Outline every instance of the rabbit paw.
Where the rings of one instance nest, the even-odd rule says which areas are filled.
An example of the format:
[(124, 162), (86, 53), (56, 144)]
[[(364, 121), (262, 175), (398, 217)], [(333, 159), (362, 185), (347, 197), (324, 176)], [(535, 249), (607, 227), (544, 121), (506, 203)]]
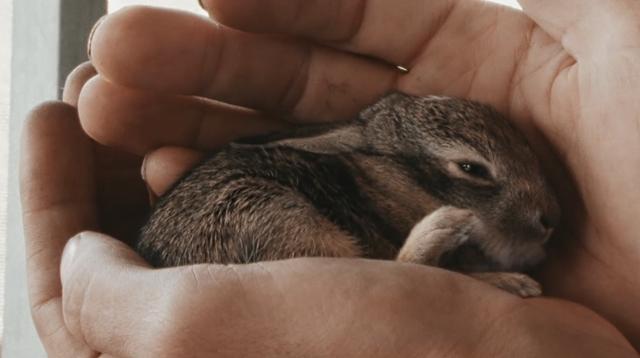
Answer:
[(425, 217), (415, 225), (405, 242), (397, 257), (398, 261), (424, 264), (429, 265), (438, 265), (443, 255), (454, 250), (469, 241), (470, 238), (478, 233), (481, 226), (480, 220), (475, 215), (472, 211), (449, 206), (445, 206), (433, 212)]
[(485, 272), (483, 273), (470, 273), (469, 275), (477, 279), (513, 294), (524, 298), (540, 296), (542, 293), (541, 285), (536, 281), (527, 275), (521, 273), (509, 272)]

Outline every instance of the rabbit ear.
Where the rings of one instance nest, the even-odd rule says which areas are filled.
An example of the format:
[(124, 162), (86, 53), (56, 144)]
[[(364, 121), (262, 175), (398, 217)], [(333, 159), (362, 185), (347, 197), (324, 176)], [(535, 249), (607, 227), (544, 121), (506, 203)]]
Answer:
[(361, 127), (354, 125), (349, 125), (340, 127), (321, 133), (312, 136), (302, 137), (295, 137), (281, 140), (268, 144), (270, 146), (284, 146), (294, 148), (305, 151), (321, 154), (336, 154), (350, 152), (364, 146), (364, 139)]
[(232, 145), (236, 147), (253, 147), (257, 146), (265, 148), (282, 147), (288, 147), (310, 152), (321, 154), (335, 154), (349, 152), (364, 147), (365, 143), (361, 123), (351, 122), (346, 124), (308, 127), (291, 132), (233, 142)]
[(366, 120), (370, 120), (374, 117), (380, 113), (384, 111), (392, 110), (396, 107), (405, 107), (409, 106), (416, 97), (411, 96), (397, 91), (393, 91), (388, 93), (377, 102), (363, 110), (360, 114), (360, 118)]
[[(342, 153), (364, 148), (369, 145), (378, 146), (389, 140), (393, 140), (387, 130), (390, 122), (388, 117), (383, 114), (388, 111), (390, 116), (398, 116), (397, 112), (398, 108), (409, 108), (415, 101), (417, 97), (394, 91), (388, 93), (377, 102), (361, 111), (357, 118), (346, 124), (335, 125), (326, 132), (303, 138), (297, 137), (278, 141), (274, 143), (312, 152), (326, 154)], [(386, 140), (379, 141), (372, 138), (380, 139), (381, 136)], [(372, 131), (378, 134), (371, 137)], [(371, 125), (372, 121), (381, 123)], [(376, 116), (382, 120), (376, 121)], [(377, 143), (369, 143), (372, 141)]]

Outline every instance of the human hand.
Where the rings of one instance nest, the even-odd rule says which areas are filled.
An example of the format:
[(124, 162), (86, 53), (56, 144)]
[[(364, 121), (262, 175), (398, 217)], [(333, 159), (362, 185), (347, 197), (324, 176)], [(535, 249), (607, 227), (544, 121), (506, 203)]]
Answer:
[[(544, 160), (561, 200), (565, 215), (563, 227), (557, 233), (550, 260), (542, 269), (542, 283), (547, 293), (586, 304), (614, 322), (639, 348), (640, 344), (640, 321), (631, 318), (640, 316), (640, 277), (632, 270), (640, 261), (637, 214), (640, 210), (640, 192), (634, 187), (640, 174), (640, 124), (635, 96), (639, 85), (633, 79), (640, 71), (637, 52), (639, 5), (631, 0), (611, 2), (573, 0), (551, 1), (521, 0), (524, 9), (537, 23), (518, 11), (475, 1), (406, 1), (401, 4), (378, 1), (330, 1), (311, 4), (301, 1), (234, 1), (208, 0), (203, 3), (221, 25), (159, 10), (135, 9), (108, 18), (96, 32), (92, 46), (93, 60), (101, 76), (89, 85), (81, 105), (81, 119), (94, 138), (141, 151), (163, 144), (185, 144), (175, 140), (160, 140), (158, 135), (122, 136), (132, 128), (149, 128), (141, 123), (160, 122), (207, 137), (208, 132), (142, 109), (122, 118), (119, 132), (111, 127), (112, 112), (95, 103), (107, 97), (110, 104), (143, 108), (144, 102), (121, 91), (116, 95), (107, 81), (138, 90), (138, 96), (146, 99), (150, 91), (159, 91), (169, 95), (196, 95), (271, 112), (281, 112), (303, 121), (347, 118), (391, 88), (413, 94), (441, 94), (471, 98), (492, 104), (510, 116), (524, 130)], [(410, 68), (405, 75), (378, 60)], [(146, 39), (154, 36), (164, 40), (150, 45)], [(219, 144), (214, 141), (203, 141), (204, 146)], [(111, 50), (114, 43), (122, 48), (117, 52)], [(227, 25), (249, 32), (240, 33)], [(277, 33), (278, 37), (260, 34)]]
[[(86, 232), (67, 242), (61, 264), (60, 259), (63, 246), (73, 232), (90, 228), (112, 231), (110, 225), (99, 224), (102, 215), (96, 189), (103, 178), (99, 173), (101, 161), (93, 154), (105, 149), (96, 146), (82, 133), (74, 107), (52, 102), (35, 110), (26, 124), (23, 157), (23, 194), (29, 268), (30, 299), (38, 331), (51, 357), (170, 357), (215, 356), (226, 357), (315, 356), (379, 357), (432, 355), (437, 356), (636, 356), (632, 349), (615, 328), (593, 313), (570, 303), (546, 299), (524, 301), (465, 276), (426, 266), (404, 265), (388, 261), (325, 259), (300, 259), (239, 266), (203, 265), (153, 270), (123, 243), (101, 234)], [(120, 202), (136, 203), (130, 200), (113, 200), (113, 206)]]
[[(26, 241), (28, 282), (31, 311), (39, 335), (49, 355), (56, 357), (76, 357), (93, 356), (97, 353), (83, 342), (82, 338), (73, 337), (65, 325), (62, 309), (62, 291), (59, 268), (63, 249), (68, 239), (79, 232), (92, 229), (107, 233), (128, 242), (134, 238), (149, 208), (149, 195), (140, 174), (141, 157), (113, 148), (101, 145), (91, 140), (81, 129), (76, 108), (80, 91), (86, 82), (97, 74), (90, 63), (84, 63), (71, 73), (64, 88), (63, 99), (65, 103), (57, 102), (46, 103), (33, 110), (26, 122), (23, 134), (23, 148), (21, 158), (21, 194)], [(164, 148), (148, 155), (152, 174), (157, 185), (169, 185), (182, 174), (171, 170), (163, 170), (162, 166), (175, 167), (174, 163), (179, 163), (179, 167), (193, 166), (200, 158), (198, 154), (178, 148)], [(250, 128), (252, 123), (248, 122), (243, 124)]]
[[(304, 259), (240, 266), (202, 265), (160, 270), (153, 270), (123, 243), (100, 234), (86, 232), (67, 243), (61, 264), (62, 248), (73, 233), (91, 228), (126, 234), (130, 229), (126, 222), (109, 219), (118, 208), (144, 206), (146, 196), (122, 191), (138, 182), (137, 167), (116, 156), (123, 155), (92, 143), (81, 130), (75, 109), (63, 103), (50, 103), (37, 108), (26, 123), (22, 170), (22, 185), (28, 260), (30, 304), (39, 334), (51, 357), (183, 357), (215, 355), (224, 357), (313, 356), (338, 356), (369, 357), (429, 355), (480, 356), (548, 356), (573, 354), (583, 357), (635, 355), (630, 346), (614, 328), (595, 314), (566, 302), (542, 300), (523, 305), (520, 299), (464, 276), (429, 267), (363, 260)], [(170, 167), (174, 156), (161, 154), (162, 161)], [(111, 193), (112, 184), (122, 186), (121, 190)], [(74, 92), (73, 80), (64, 93)]]
[[(184, 145), (202, 149), (225, 142), (212, 140), (208, 137), (217, 132), (214, 125), (198, 130), (199, 113), (214, 117), (202, 123), (215, 123), (216, 118), (237, 118), (250, 113), (225, 112), (225, 116), (215, 116), (220, 107), (172, 94), (197, 94), (270, 111), (281, 110), (303, 119), (320, 119), (347, 117), (380, 94), (391, 88), (419, 94), (438, 92), (485, 100), (512, 114), (531, 135), (532, 128), (544, 129), (545, 118), (534, 116), (534, 109), (542, 110), (541, 103), (535, 105), (532, 94), (515, 96), (500, 90), (517, 82), (505, 70), (524, 73), (542, 63), (541, 71), (521, 81), (522, 89), (541, 87), (556, 79), (547, 72), (553, 72), (553, 62), (545, 55), (554, 54), (566, 60), (567, 56), (557, 44), (538, 30), (531, 32), (550, 47), (539, 49), (540, 41), (527, 42), (527, 34), (532, 25), (525, 17), (507, 10), (497, 11), (492, 7), (460, 2), (448, 16), (444, 16), (447, 6), (437, 9), (439, 3), (434, 1), (428, 15), (449, 19), (441, 27), (435, 26), (432, 19), (407, 21), (402, 15), (402, 25), (434, 27), (434, 31), (418, 32), (422, 35), (437, 33), (421, 53), (428, 59), (414, 61), (409, 74), (400, 76), (392, 69), (375, 62), (352, 56), (340, 51), (315, 48), (310, 66), (305, 65), (310, 44), (303, 42), (288, 43), (252, 35), (238, 34), (229, 29), (195, 21), (186, 15), (172, 14), (168, 22), (156, 22), (163, 12), (158, 10), (130, 10), (106, 20), (94, 37), (93, 57), (102, 77), (94, 80), (85, 88), (80, 108), (84, 127), (95, 139), (140, 153), (165, 144)], [(569, 282), (586, 285), (580, 299), (595, 297), (593, 307), (603, 311), (598, 305), (616, 310), (620, 307), (598, 296), (601, 291), (583, 279), (588, 267), (596, 274), (613, 272), (614, 287), (624, 287), (626, 295), (618, 298), (633, 297), (633, 286), (627, 289), (615, 270), (611, 272), (592, 262), (579, 245), (570, 255), (559, 256), (566, 266), (546, 283), (553, 289), (555, 285)], [(244, 23), (254, 26), (270, 26), (275, 30), (295, 32), (326, 40), (328, 35), (338, 36), (327, 32), (344, 30), (349, 19), (336, 22), (337, 26), (319, 26), (319, 22), (331, 18), (311, 5), (307, 21), (300, 21), (298, 25), (286, 28), (287, 21), (274, 21), (273, 17), (260, 11), (260, 19), (245, 18)], [(414, 48), (411, 41), (387, 41), (383, 37), (394, 33), (376, 25), (362, 26), (361, 34), (351, 41), (330, 41), (336, 46), (393, 60), (387, 53), (397, 51), (392, 47)], [(244, 1), (235, 3), (231, 9), (224, 9), (229, 3), (209, 2), (222, 21), (243, 27), (243, 10), (250, 11), (257, 3)], [(486, 34), (485, 39), (503, 41), (492, 48), (482, 41), (468, 44), (470, 31), (487, 24), (504, 28), (500, 33)], [(393, 11), (405, 11), (413, 16), (426, 16), (413, 6), (388, 8), (383, 4), (372, 3), (369, 7), (377, 10), (366, 18), (373, 19), (376, 12), (385, 13), (385, 21), (394, 20)], [(477, 58), (459, 55), (460, 48), (489, 56), (485, 62), (496, 66), (480, 66), (472, 78), (465, 78), (464, 70), (472, 67)], [(205, 63), (200, 67), (193, 65), (218, 52), (229, 54), (215, 71)], [(147, 179), (153, 189), (168, 181), (161, 175), (147, 173)], [(290, 94), (281, 97), (301, 97), (294, 105), (287, 105), (287, 100), (278, 105), (279, 90)], [(166, 39), (163, 43), (133, 43), (125, 39), (159, 38)], [(572, 220), (572, 229), (579, 232), (594, 220), (590, 218), (586, 221)], [(295, 85), (277, 79), (297, 78), (293, 75), (300, 68), (308, 70), (309, 76), (291, 80)], [(211, 83), (201, 79), (201, 69), (221, 75)], [(231, 49), (218, 48), (220, 36), (233, 38)], [(164, 172), (176, 173), (188, 165), (178, 160)], [(511, 55), (517, 49), (527, 54), (523, 59), (540, 61), (530, 64)], [(108, 50), (114, 43), (119, 46), (120, 52), (99, 55), (99, 49)], [(172, 31), (172, 36), (159, 36), (162, 29), (153, 24), (161, 23)], [(607, 256), (627, 263), (631, 251), (619, 256)], [(127, 23), (137, 34), (109, 30), (126, 28)], [(124, 53), (134, 61), (118, 62), (118, 55)], [(145, 56), (168, 59), (167, 63), (151, 61)], [(565, 295), (578, 292), (575, 285), (569, 287)], [(379, 38), (384, 47), (375, 48), (374, 38)], [(143, 90), (163, 90), (163, 95), (149, 93)], [(262, 58), (261, 65), (252, 63), (251, 58)], [(576, 242), (583, 244), (588, 236), (579, 236)], [(181, 43), (182, 38), (194, 39), (189, 44)], [(313, 6), (339, 6), (336, 2)], [(171, 118), (180, 113), (181, 123)], [(304, 28), (305, 24), (316, 25), (316, 29)], [(260, 78), (263, 72), (274, 78)], [(156, 78), (162, 78), (163, 83), (152, 82)], [(251, 113), (252, 118), (259, 119), (261, 115)], [(246, 76), (244, 83), (238, 80), (239, 76)], [(99, 41), (101, 31), (107, 38)], [(559, 187), (564, 181), (562, 177), (557, 180)], [(287, 15), (287, 10), (273, 13)], [(539, 143), (539, 138), (532, 136), (534, 143)], [(437, 55), (431, 55), (435, 44)], [(265, 3), (267, 9), (276, 5)], [(196, 134), (205, 139), (198, 142)], [(149, 161), (163, 164), (165, 160)], [(404, 28), (403, 33), (415, 33)], [(336, 95), (336, 88), (344, 92)], [(120, 118), (115, 126), (113, 118)], [(119, 40), (109, 36), (122, 36)], [(428, 70), (438, 68), (438, 73)]]

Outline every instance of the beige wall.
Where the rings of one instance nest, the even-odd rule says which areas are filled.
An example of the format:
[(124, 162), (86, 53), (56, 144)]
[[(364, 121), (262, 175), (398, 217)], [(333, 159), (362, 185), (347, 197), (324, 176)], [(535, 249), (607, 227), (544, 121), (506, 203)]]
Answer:
[[(0, 26), (12, 25), (11, 40), (12, 50), (9, 129), (9, 152), (8, 165), (0, 171), (7, 173), (8, 197), (6, 248), (7, 252), (6, 263), (4, 306), (4, 328), (2, 346), (2, 356), (12, 358), (37, 358), (46, 356), (35, 331), (29, 309), (26, 285), (25, 252), (19, 194), (18, 162), (22, 124), (28, 112), (38, 103), (59, 98), (64, 78), (73, 67), (86, 59), (86, 38), (95, 20), (105, 12), (105, 0), (0, 0), (1, 7), (0, 17), (12, 13), (12, 21), (0, 20)], [(12, 11), (8, 11), (7, 3), (12, 2)], [(1, 46), (7, 46), (3, 39)], [(2, 35), (8, 35), (1, 29)], [(6, 145), (6, 141), (0, 141)]]
[[(0, 307), (4, 307), (4, 298), (5, 256), (6, 230), (7, 190), (8, 145), (9, 141), (8, 132), (9, 103), (10, 73), (11, 23), (11, 1), (5, 0), (0, 1)], [(3, 313), (0, 309), (0, 338), (2, 335), (2, 331)]]

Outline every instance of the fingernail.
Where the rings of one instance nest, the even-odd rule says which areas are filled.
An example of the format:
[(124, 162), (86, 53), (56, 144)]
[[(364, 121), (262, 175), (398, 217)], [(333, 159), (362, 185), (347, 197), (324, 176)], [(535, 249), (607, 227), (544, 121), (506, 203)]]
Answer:
[(69, 273), (70, 268), (77, 250), (78, 242), (82, 235), (81, 233), (68, 240), (63, 250), (63, 254), (61, 260), (60, 275), (63, 282)]
[(141, 168), (141, 174), (142, 180), (143, 180), (147, 190), (149, 199), (149, 203), (152, 207), (154, 205), (158, 197), (158, 196), (151, 188), (148, 184), (146, 180), (146, 170), (147, 156), (145, 156), (142, 163)]
[(408, 73), (411, 71), (408, 68), (400, 65), (397, 65), (396, 67), (398, 71), (399, 71), (404, 74)]
[(142, 180), (146, 182), (146, 168), (147, 160), (148, 156), (146, 155), (145, 155), (142, 162), (141, 167), (141, 173), (140, 173)]
[(87, 55), (89, 59), (90, 61), (91, 59), (91, 49), (94, 35), (96, 31), (101, 24), (103, 22), (107, 15), (103, 15), (102, 17), (97, 20), (89, 34), (87, 45)]

